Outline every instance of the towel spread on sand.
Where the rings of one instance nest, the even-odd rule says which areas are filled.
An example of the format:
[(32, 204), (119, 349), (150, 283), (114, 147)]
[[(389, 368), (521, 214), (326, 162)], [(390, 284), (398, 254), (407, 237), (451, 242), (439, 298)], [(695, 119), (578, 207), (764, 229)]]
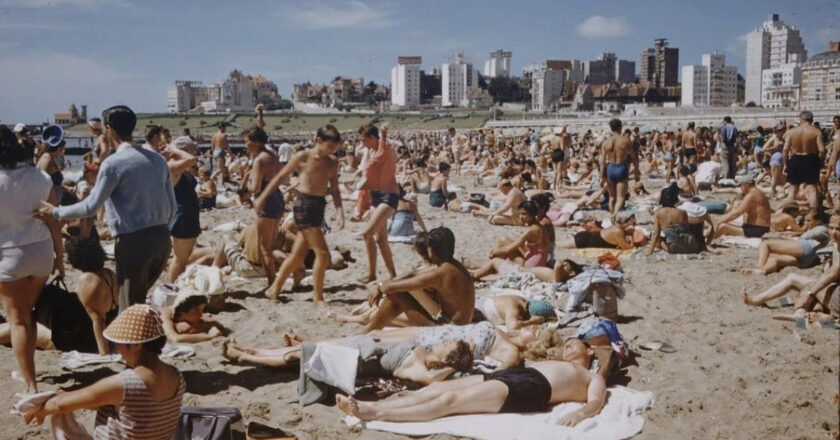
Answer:
[(62, 368), (68, 370), (74, 370), (85, 366), (99, 364), (104, 364), (123, 361), (119, 354), (107, 355), (101, 355), (97, 353), (83, 353), (73, 350), (75, 351), (65, 352), (61, 354), (59, 363)]
[(397, 236), (389, 235), (388, 238), (388, 242), (391, 243), (395, 243), (414, 244), (416, 237), (416, 235), (401, 236)]
[[(55, 440), (91, 440), (92, 436), (76, 421), (73, 412), (46, 417), (51, 426), (51, 432)], [(10, 412), (15, 415), (19, 415), (23, 417), (36, 411), (42, 408), (45, 402), (57, 394), (54, 390), (31, 395), (20, 396), (20, 400), (13, 406)]]
[(451, 416), (425, 422), (388, 422), (376, 421), (362, 422), (353, 416), (346, 416), (344, 420), (347, 425), (414, 436), (423, 436), (437, 434), (443, 434), (487, 440), (549, 439), (556, 440), (566, 439), (585, 440), (615, 440), (631, 438), (642, 430), (644, 423), (643, 411), (653, 403), (653, 396), (652, 392), (638, 391), (621, 386), (608, 389), (608, 396), (606, 404), (599, 414), (594, 417), (581, 421), (577, 426), (571, 428), (558, 425), (557, 422), (564, 416), (580, 408), (582, 403), (565, 403), (556, 405), (550, 413), (522, 414), (486, 414)]
[(761, 238), (752, 238), (733, 236), (726, 236), (720, 240), (720, 243), (724, 245), (729, 245), (741, 247), (746, 248), (758, 248), (761, 242)]
[(527, 299), (558, 299), (559, 291), (563, 283), (543, 282), (539, 281), (532, 273), (519, 271), (513, 267), (501, 275), (491, 286), (491, 290), (494, 295), (514, 295), (521, 296)]

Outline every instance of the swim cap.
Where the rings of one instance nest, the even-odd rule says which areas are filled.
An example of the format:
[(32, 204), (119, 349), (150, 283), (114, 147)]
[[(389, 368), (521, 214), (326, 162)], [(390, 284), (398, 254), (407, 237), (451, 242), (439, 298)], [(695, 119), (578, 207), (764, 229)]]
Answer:
[(528, 311), (529, 315), (534, 316), (541, 316), (547, 319), (550, 318), (555, 317), (554, 309), (551, 303), (544, 300), (532, 300), (528, 302)]

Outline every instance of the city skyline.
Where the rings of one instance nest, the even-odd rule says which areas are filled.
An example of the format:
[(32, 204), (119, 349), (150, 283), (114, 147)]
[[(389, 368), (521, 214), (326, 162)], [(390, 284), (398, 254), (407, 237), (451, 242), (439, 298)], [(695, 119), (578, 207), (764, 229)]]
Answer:
[(282, 97), (289, 98), (294, 82), (324, 83), (339, 75), (360, 77), (387, 85), (397, 55), (414, 55), (423, 57), (422, 70), (438, 69), (452, 54), (462, 52), (481, 72), (490, 52), (502, 48), (513, 52), (510, 75), (521, 76), (523, 66), (549, 59), (593, 60), (602, 52), (611, 52), (638, 65), (639, 53), (657, 38), (665, 38), (680, 51), (679, 67), (697, 62), (704, 53), (720, 52), (744, 76), (747, 35), (773, 13), (800, 29), (810, 56), (826, 51), (827, 41), (840, 39), (840, 7), (835, 2), (816, 0), (798, 12), (790, 2), (672, 2), (664, 5), (650, 1), (639, 2), (631, 9), (616, 1), (580, 5), (570, 2), (530, 2), (514, 5), (502, 1), (450, 3), (436, 1), (411, 4), (392, 2), (251, 2), (246, 5), (214, 1), (198, 3), (131, 2), (126, 0), (0, 0), (0, 30), (5, 34), (0, 49), (0, 122), (39, 122), (66, 108), (70, 102), (87, 103), (92, 114), (113, 103), (125, 103), (142, 112), (166, 112), (166, 88), (181, 78), (209, 82), (225, 77), (234, 68), (253, 74), (260, 74), (277, 83)]

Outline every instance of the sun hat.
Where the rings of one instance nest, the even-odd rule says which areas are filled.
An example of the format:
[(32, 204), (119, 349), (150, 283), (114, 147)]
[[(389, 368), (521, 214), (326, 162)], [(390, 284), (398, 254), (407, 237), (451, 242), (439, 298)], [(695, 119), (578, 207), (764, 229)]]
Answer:
[(57, 125), (51, 125), (45, 128), (42, 134), (42, 139), (45, 144), (49, 147), (56, 148), (60, 146), (63, 140), (63, 131), (61, 127)]
[(26, 131), (26, 125), (22, 123), (19, 123), (15, 125), (13, 131), (15, 133), (20, 133)]
[(103, 332), (103, 336), (110, 341), (119, 344), (140, 344), (154, 340), (164, 335), (161, 319), (158, 311), (151, 306), (142, 304), (137, 304), (127, 308), (119, 314)]

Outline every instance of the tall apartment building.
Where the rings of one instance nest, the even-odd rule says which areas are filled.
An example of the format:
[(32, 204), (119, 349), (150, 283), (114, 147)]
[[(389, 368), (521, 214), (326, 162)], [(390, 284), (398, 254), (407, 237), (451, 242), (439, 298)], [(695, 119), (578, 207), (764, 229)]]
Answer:
[(816, 55), (802, 65), (801, 70), (802, 79), (801, 84), (800, 108), (807, 110), (829, 110), (840, 111), (840, 42), (830, 42), (828, 51)]
[(703, 54), (701, 65), (691, 65), (682, 67), (681, 105), (686, 106), (730, 106), (737, 101), (738, 75), (736, 66), (725, 66), (725, 56), (721, 54)]
[(786, 24), (780, 20), (778, 14), (772, 14), (770, 20), (763, 22), (761, 26), (749, 33), (747, 37), (746, 71), (745, 84), (745, 101), (763, 105), (763, 70), (768, 69), (776, 69), (788, 64), (797, 63), (801, 64), (807, 61), (807, 51), (804, 46), (799, 30), (795, 27)]
[(247, 75), (236, 69), (234, 69), (225, 80), (213, 83), (208, 86), (199, 81), (187, 81), (179, 80), (167, 90), (167, 111), (171, 113), (181, 113), (200, 107), (207, 111), (251, 111), (258, 103), (266, 100), (279, 101), (280, 97), (276, 84), (262, 76)]
[(423, 58), (414, 56), (410, 57), (400, 56), (397, 61), (397, 65), (391, 69), (391, 104), (395, 106), (406, 107), (416, 106), (420, 104), (420, 66)]
[(478, 74), (471, 63), (467, 63), (463, 54), (456, 54), (453, 61), (454, 62), (442, 64), (442, 96), (441, 105), (445, 107), (457, 106), (466, 107), (469, 105), (469, 92), (474, 89), (478, 88)]
[(538, 112), (547, 111), (563, 95), (565, 82), (583, 83), (585, 78), (584, 63), (579, 60), (548, 60), (542, 63), (530, 65), (526, 69), (526, 73), (531, 79), (531, 110)]
[(668, 47), (668, 42), (666, 38), (654, 39), (654, 47), (646, 49), (641, 53), (641, 83), (650, 87), (670, 87), (679, 85), (678, 80), (679, 48)]
[(589, 84), (597, 85), (606, 84), (610, 82), (617, 82), (621, 84), (629, 83), (635, 81), (635, 62), (626, 60), (621, 60), (616, 57), (614, 53), (602, 53), (595, 61), (589, 61), (584, 63), (584, 73), (586, 80)]
[(761, 106), (769, 108), (782, 108), (797, 109), (799, 104), (801, 76), (801, 63), (793, 56), (793, 61), (774, 67), (762, 70), (761, 95)]
[(484, 70), (484, 76), (489, 78), (500, 77), (510, 77), (510, 71), (512, 52), (508, 51), (498, 50), (490, 53), (489, 58), (485, 63)]

